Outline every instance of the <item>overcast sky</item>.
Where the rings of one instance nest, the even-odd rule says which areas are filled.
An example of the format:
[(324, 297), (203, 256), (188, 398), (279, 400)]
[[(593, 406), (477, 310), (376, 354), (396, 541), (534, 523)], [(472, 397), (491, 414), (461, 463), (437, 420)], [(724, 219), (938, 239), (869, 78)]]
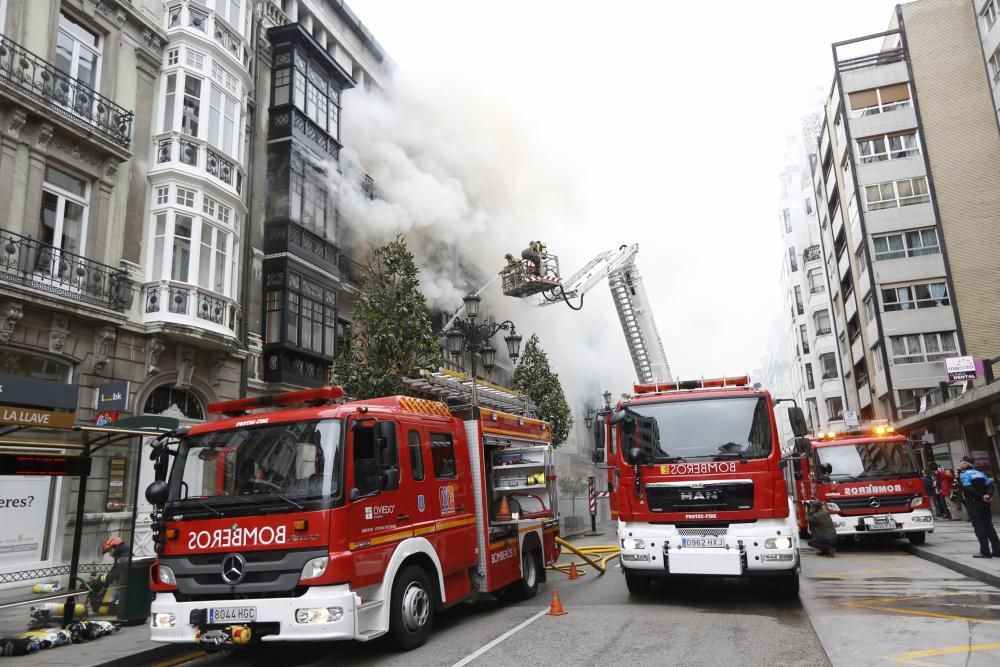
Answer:
[[(885, 30), (895, 3), (882, 0), (833, 0), (678, 2), (623, 0), (611, 2), (524, 0), (347, 0), (402, 71), (430, 80), (466, 80), (508, 106), (537, 147), (576, 181), (587, 198), (577, 224), (548, 225), (540, 219), (538, 233), (556, 254), (565, 247), (564, 274), (601, 250), (636, 241), (640, 244), (639, 262), (668, 355), (675, 374), (687, 378), (748, 371), (758, 366), (765, 350), (769, 319), (779, 306), (780, 240), (777, 204), (786, 132), (798, 132), (798, 121), (818, 88), (825, 96), (832, 82), (831, 42)], [(606, 326), (614, 329), (608, 354), (626, 361), (624, 343), (605, 287), (586, 307), (605, 310)], [(574, 314), (567, 309), (553, 325), (572, 328)]]

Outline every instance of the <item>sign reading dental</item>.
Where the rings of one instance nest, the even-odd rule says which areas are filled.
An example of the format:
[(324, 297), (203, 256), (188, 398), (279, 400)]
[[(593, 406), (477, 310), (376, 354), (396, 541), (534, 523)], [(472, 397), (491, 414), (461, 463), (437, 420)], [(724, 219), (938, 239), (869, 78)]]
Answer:
[(129, 381), (114, 381), (106, 383), (100, 385), (98, 389), (96, 410), (99, 412), (128, 412), (129, 390)]
[(946, 369), (949, 382), (972, 380), (976, 378), (976, 372), (975, 361), (972, 356), (965, 356), (961, 357), (945, 358)]
[(78, 395), (79, 389), (77, 385), (0, 374), (0, 404), (4, 405), (34, 407), (49, 410), (57, 409), (75, 411), (78, 404)]

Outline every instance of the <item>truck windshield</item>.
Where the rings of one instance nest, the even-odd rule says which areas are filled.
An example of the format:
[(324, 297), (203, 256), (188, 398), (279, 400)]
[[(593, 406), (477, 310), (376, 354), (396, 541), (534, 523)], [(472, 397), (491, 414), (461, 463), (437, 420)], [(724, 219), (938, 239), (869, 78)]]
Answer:
[(816, 449), (820, 464), (820, 471), (826, 474), (824, 467), (829, 466), (828, 476), (835, 480), (873, 479), (895, 477), (914, 477), (920, 474), (910, 446), (904, 442), (868, 442), (861, 443), (821, 446)]
[(342, 490), (338, 471), (342, 469), (340, 458), (340, 422), (336, 420), (293, 422), (216, 431), (181, 439), (170, 477), (170, 505), (199, 507), (211, 510), (234, 501), (252, 504), (273, 503), (301, 505), (300, 500), (337, 498)]
[(772, 435), (770, 413), (766, 399), (760, 396), (732, 398), (704, 398), (629, 406), (621, 423), (624, 448), (640, 447), (649, 461), (687, 461), (695, 459), (753, 459), (766, 458), (772, 451)]

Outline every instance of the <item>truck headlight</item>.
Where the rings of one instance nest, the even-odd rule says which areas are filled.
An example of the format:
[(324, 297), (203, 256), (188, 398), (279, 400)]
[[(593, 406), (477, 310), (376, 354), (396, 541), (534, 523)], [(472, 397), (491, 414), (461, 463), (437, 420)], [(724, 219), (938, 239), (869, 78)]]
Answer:
[(790, 538), (786, 537), (765, 538), (765, 548), (770, 549), (789, 549), (792, 543)]
[(307, 608), (297, 609), (295, 613), (296, 622), (302, 624), (338, 622), (343, 616), (343, 607), (322, 607), (320, 608)]
[(644, 540), (640, 539), (630, 538), (625, 538), (621, 540), (622, 549), (626, 550), (630, 550), (643, 549), (645, 546)]
[(910, 501), (910, 506), (915, 508), (916, 507), (920, 507), (923, 503), (923, 498), (919, 496), (914, 498)]
[(300, 576), (300, 580), (306, 580), (318, 578), (326, 572), (329, 560), (329, 556), (322, 556), (307, 561), (302, 570)]
[(176, 616), (172, 613), (155, 613), (152, 618), (152, 627), (161, 628), (176, 627)]
[(836, 512), (840, 512), (841, 510), (838, 504), (833, 502), (828, 502), (825, 503), (828, 510), (829, 511)]
[(174, 574), (171, 568), (168, 566), (162, 564), (157, 566), (157, 579), (160, 584), (175, 586), (177, 582)]

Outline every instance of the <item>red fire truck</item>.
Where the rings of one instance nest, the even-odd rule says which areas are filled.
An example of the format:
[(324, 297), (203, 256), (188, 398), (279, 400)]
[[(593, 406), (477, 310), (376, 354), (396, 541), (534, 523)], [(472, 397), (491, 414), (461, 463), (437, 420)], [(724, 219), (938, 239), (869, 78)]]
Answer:
[(151, 570), (153, 591), (151, 634), (155, 641), (229, 645), (254, 640), (372, 639), (386, 634), (399, 649), (411, 649), (427, 641), (435, 612), (481, 593), (508, 593), (525, 598), (534, 596), (547, 566), (557, 560), (558, 519), (552, 515), (548, 471), (552, 432), (547, 422), (485, 408), (454, 413), (442, 402), (399, 396), (344, 403), (338, 386), (212, 404), (208, 410), (225, 418), (188, 428), (159, 443), (154, 453), (156, 477), (146, 496), (155, 505), (154, 528), (158, 558)]
[[(871, 423), (846, 430), (822, 432), (798, 450), (799, 456), (788, 469), (797, 499), (801, 501), (813, 500), (826, 503), (839, 536), (904, 536), (915, 544), (922, 544), (934, 527), (933, 513), (922, 482), (919, 466), (910, 443), (890, 425)], [(805, 536), (808, 532), (803, 501), (799, 502), (797, 516), (800, 535)]]
[[(595, 458), (607, 457), (618, 516), (618, 533), (621, 544), (621, 567), (630, 594), (646, 592), (652, 579), (688, 575), (707, 575), (773, 578), (775, 590), (782, 595), (797, 596), (799, 584), (798, 534), (787, 486), (780, 466), (781, 454), (772, 398), (768, 392), (751, 386), (748, 376), (686, 382), (637, 384), (632, 398), (622, 401), (607, 421), (606, 438), (597, 429)], [(807, 428), (800, 408), (791, 407), (788, 413), (796, 436), (804, 436)]]

